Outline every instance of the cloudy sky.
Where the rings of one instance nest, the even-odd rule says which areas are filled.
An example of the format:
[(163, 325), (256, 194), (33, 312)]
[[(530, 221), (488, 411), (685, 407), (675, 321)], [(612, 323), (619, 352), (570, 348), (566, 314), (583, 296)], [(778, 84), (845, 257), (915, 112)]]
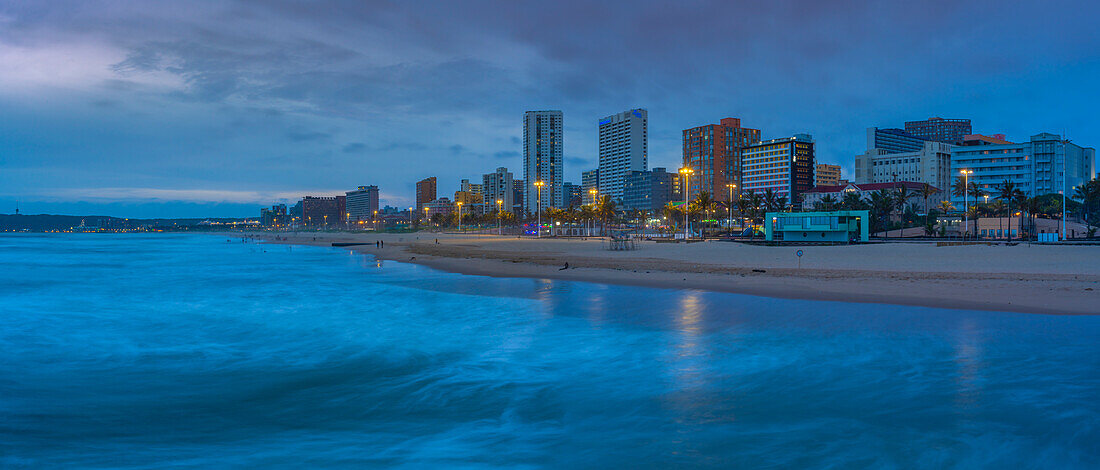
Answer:
[(818, 161), (840, 163), (850, 175), (853, 155), (863, 151), (866, 126), (900, 127), (904, 121), (937, 116), (972, 119), (977, 133), (1002, 133), (1019, 140), (1041, 131), (1064, 132), (1081, 145), (1100, 145), (1100, 32), (1097, 2), (1031, 1), (821, 1), (525, 2), (399, 1), (299, 2), (268, 0), (151, 2), (0, 0), (0, 212), (69, 213), (127, 216), (253, 216), (261, 205), (307, 195), (338, 194), (362, 184), (379, 184), (384, 204), (408, 206), (417, 178), (438, 176), (441, 195), (456, 190), (459, 178), (475, 178), (501, 165), (521, 174), (521, 120), (524, 110), (557, 109), (564, 111), (566, 180), (578, 182), (582, 171), (595, 167), (597, 119), (635, 106), (649, 109), (651, 166), (678, 167), (681, 130), (733, 115), (768, 138), (806, 132), (818, 141)]

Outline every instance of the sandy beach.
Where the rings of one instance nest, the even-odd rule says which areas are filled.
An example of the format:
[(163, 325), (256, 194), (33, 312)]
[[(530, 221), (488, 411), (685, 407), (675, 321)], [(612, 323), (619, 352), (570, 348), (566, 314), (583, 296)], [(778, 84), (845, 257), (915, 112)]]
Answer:
[[(636, 251), (609, 251), (604, 239), (536, 239), (477, 234), (416, 233), (412, 234), (336, 233), (279, 233), (259, 232), (250, 235), (268, 242), (325, 246), (335, 243), (370, 243), (348, 248), (384, 259), (411, 262), (447, 271), (476, 275), (558, 279), (679, 289), (698, 289), (774, 297), (896, 304), (948, 308), (1051, 314), (1100, 314), (1100, 246), (993, 245), (940, 246), (924, 243), (899, 243), (844, 246), (763, 246), (717, 241), (684, 244), (640, 241)], [(384, 241), (384, 248), (376, 248), (375, 241)], [(800, 266), (796, 251), (803, 250)]]

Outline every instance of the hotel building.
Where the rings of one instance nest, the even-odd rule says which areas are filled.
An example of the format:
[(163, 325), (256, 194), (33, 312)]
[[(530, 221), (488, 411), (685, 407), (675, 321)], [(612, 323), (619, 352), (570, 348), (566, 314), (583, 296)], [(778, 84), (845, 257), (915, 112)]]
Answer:
[(799, 202), (802, 193), (812, 189), (814, 182), (815, 146), (811, 135), (805, 134), (797, 134), (792, 137), (768, 140), (747, 147), (742, 150), (741, 163), (741, 181), (740, 192), (745, 193), (762, 193), (768, 189), (788, 198), (789, 203), (794, 204)]
[[(1005, 181), (1011, 181), (1028, 197), (1062, 192), (1064, 188), (1068, 197), (1073, 197), (1075, 187), (1087, 182), (1096, 171), (1095, 148), (1083, 147), (1062, 139), (1060, 135), (1049, 133), (1041, 133), (1032, 136), (1028, 142), (1020, 143), (1008, 142), (999, 135), (990, 137), (978, 135), (965, 136), (962, 146), (955, 147), (951, 156), (951, 168), (952, 182), (963, 177), (960, 172), (965, 169), (973, 172), (966, 178), (992, 197), (997, 194), (997, 187)], [(963, 203), (963, 197), (952, 195), (952, 200), (959, 208)]]
[(740, 118), (724, 118), (717, 124), (710, 124), (684, 130), (682, 135), (683, 151), (683, 165), (693, 170), (687, 190), (692, 197), (702, 191), (709, 191), (715, 200), (723, 200), (728, 197), (727, 184), (737, 184), (741, 188), (742, 162), (742, 149), (760, 142), (760, 130), (741, 127)]
[(562, 112), (558, 110), (527, 111), (524, 116), (524, 170), (525, 194), (524, 211), (534, 215), (540, 205), (537, 200), (540, 192), (535, 183), (539, 181), (544, 183), (541, 189), (541, 209), (563, 206), (563, 135)]
[(346, 192), (346, 211), (349, 222), (353, 223), (361, 221), (369, 221), (374, 219), (374, 214), (378, 211), (379, 205), (379, 191), (377, 186), (372, 185), (370, 186), (359, 186), (357, 190)]
[(634, 171), (645, 171), (647, 167), (648, 146), (647, 129), (648, 117), (647, 110), (638, 108), (626, 111), (602, 118), (598, 124), (598, 149), (600, 178), (598, 188), (601, 195), (608, 195), (617, 200), (622, 200), (624, 179), (628, 173)]

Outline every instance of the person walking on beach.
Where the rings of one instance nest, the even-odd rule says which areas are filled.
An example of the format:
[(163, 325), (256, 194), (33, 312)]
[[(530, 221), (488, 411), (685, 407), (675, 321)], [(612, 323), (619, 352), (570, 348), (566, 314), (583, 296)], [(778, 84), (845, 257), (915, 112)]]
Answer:
[(379, 248), (380, 248), (380, 241), (376, 241), (376, 249)]

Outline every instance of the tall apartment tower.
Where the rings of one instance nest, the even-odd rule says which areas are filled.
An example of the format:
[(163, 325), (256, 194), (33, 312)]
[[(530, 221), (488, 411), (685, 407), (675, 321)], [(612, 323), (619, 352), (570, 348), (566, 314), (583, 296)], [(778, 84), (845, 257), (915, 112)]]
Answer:
[(484, 197), (485, 204), (490, 207), (489, 210), (496, 210), (497, 206), (496, 200), (503, 201), (500, 205), (500, 210), (510, 212), (513, 210), (514, 200), (514, 185), (513, 174), (504, 167), (499, 167), (492, 173), (484, 174), (482, 178), (482, 190)]
[(416, 183), (416, 202), (417, 210), (423, 210), (424, 204), (432, 201), (437, 198), (437, 190), (436, 177), (430, 177)]
[(687, 189), (690, 198), (702, 191), (708, 191), (715, 200), (723, 201), (729, 198), (727, 184), (737, 184), (741, 189), (741, 154), (743, 149), (760, 142), (760, 130), (741, 127), (740, 118), (724, 118), (717, 124), (711, 124), (683, 130), (683, 165), (694, 170)]
[(647, 110), (639, 108), (618, 113), (601, 119), (598, 125), (598, 148), (600, 179), (598, 188), (601, 195), (607, 195), (617, 200), (622, 200), (624, 182), (627, 175), (633, 171), (643, 171), (647, 170), (648, 142), (647, 128), (648, 118)]
[(545, 111), (527, 111), (524, 116), (524, 169), (525, 195), (524, 210), (534, 215), (540, 205), (537, 201), (539, 190), (535, 183), (540, 181), (544, 184), (541, 189), (541, 209), (563, 206), (563, 134), (562, 113), (559, 109)]
[(933, 117), (926, 120), (905, 122), (905, 131), (914, 136), (927, 141), (939, 142), (954, 145), (962, 145), (965, 136), (973, 133), (970, 119), (948, 119), (937, 117)]

